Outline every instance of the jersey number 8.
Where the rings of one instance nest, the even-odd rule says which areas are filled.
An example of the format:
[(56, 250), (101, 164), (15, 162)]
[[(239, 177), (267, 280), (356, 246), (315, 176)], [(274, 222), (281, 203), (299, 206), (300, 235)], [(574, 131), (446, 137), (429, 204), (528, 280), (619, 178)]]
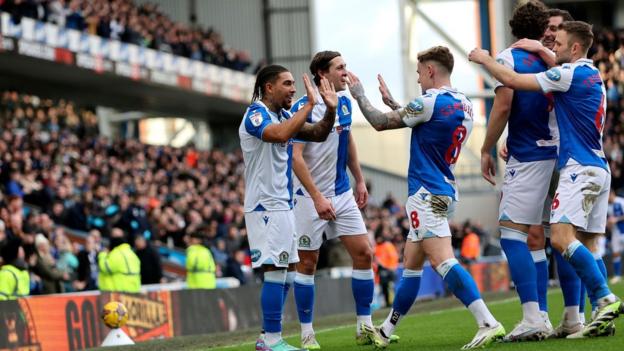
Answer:
[(466, 139), (467, 134), (467, 130), (465, 126), (461, 125), (455, 129), (452, 135), (452, 142), (450, 146), (447, 150), (445, 155), (445, 159), (448, 164), (452, 165), (456, 163), (460, 154), (463, 141)]

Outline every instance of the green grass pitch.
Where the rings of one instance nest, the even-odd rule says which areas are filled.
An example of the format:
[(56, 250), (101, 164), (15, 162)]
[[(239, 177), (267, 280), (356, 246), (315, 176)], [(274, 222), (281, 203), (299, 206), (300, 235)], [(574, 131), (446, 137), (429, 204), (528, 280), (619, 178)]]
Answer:
[[(402, 321), (395, 333), (401, 337), (400, 343), (390, 345), (387, 350), (393, 351), (422, 350), (459, 350), (461, 346), (470, 341), (476, 332), (476, 325), (469, 311), (452, 299), (444, 299), (415, 304), (409, 314)], [(225, 351), (254, 350), (254, 343), (259, 331), (243, 331), (245, 332), (222, 333), (215, 335), (199, 335), (147, 342), (131, 347), (119, 348), (125, 350), (214, 350)], [(572, 350), (593, 351), (624, 351), (624, 315), (616, 321), (616, 336), (578, 340), (550, 340), (539, 342), (511, 343), (497, 343), (486, 349), (494, 350), (517, 350), (564, 351)], [(324, 350), (364, 351), (373, 350), (373, 346), (356, 346), (354, 340), (355, 327), (353, 316), (336, 316), (315, 321), (317, 339)], [(486, 302), (497, 319), (502, 322), (509, 332), (519, 320), (521, 316), (520, 304), (514, 294), (495, 294), (485, 296)], [(549, 294), (550, 321), (556, 326), (561, 318), (563, 307), (562, 297), (559, 289), (552, 289)], [(297, 323), (289, 323), (284, 327), (287, 341), (295, 346), (299, 346), (299, 328)], [(612, 287), (615, 294), (624, 298), (624, 284), (620, 283)], [(388, 311), (384, 310), (375, 313), (375, 324), (380, 324)]]

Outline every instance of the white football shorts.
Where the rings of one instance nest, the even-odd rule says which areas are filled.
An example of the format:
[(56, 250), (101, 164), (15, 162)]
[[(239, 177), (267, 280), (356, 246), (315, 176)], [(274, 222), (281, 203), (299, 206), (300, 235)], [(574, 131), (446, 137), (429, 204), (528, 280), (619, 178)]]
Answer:
[(448, 218), (453, 200), (451, 197), (443, 195), (433, 195), (422, 186), (416, 193), (408, 198), (406, 204), (406, 210), (410, 226), (408, 238), (414, 242), (421, 241), (424, 239), (434, 237), (450, 237), (451, 235)]
[(504, 181), (502, 187), (501, 199), (499, 207), (499, 221), (510, 221), (518, 224), (537, 225), (542, 223), (544, 209), (544, 205), (547, 200), (548, 191), (556, 164), (556, 159), (527, 162), (519, 162), (511, 156), (505, 168)]
[(294, 214), (292, 210), (287, 210), (283, 211), (257, 211), (245, 213), (245, 219), (251, 253), (252, 267), (257, 268), (266, 264), (278, 267), (286, 267), (290, 264), (299, 262), (298, 253), (296, 247), (296, 233), (294, 219)]
[(567, 165), (560, 170), (560, 178), (551, 209), (551, 218), (550, 223), (571, 223), (580, 230), (591, 233), (605, 233), (608, 207), (608, 201), (611, 179), (611, 174), (603, 168), (591, 166), (583, 166), (571, 160)]
[(323, 233), (325, 232), (327, 240), (347, 235), (354, 235), (367, 234), (367, 230), (360, 211), (355, 201), (352, 189), (339, 195), (328, 198), (331, 202), (336, 212), (336, 220), (332, 221), (327, 221), (320, 218), (315, 208), (313, 200), (309, 197), (298, 195), (295, 196), (295, 205), (294, 210), (297, 233), (297, 246), (299, 250), (312, 251), (318, 250), (321, 246), (323, 241)]

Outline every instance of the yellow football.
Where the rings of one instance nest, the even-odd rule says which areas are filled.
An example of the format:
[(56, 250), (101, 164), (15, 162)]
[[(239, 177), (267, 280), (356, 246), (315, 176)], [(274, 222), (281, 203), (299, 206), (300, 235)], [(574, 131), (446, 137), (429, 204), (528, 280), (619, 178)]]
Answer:
[(115, 301), (111, 301), (106, 304), (103, 309), (101, 318), (106, 326), (113, 329), (123, 327), (126, 323), (128, 319), (128, 311), (126, 307), (122, 303)]

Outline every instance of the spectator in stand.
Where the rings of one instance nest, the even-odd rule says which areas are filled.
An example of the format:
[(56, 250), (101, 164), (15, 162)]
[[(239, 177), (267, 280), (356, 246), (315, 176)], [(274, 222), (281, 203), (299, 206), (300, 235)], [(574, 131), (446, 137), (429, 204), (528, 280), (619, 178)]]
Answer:
[(473, 229), (472, 226), (467, 223), (464, 227), (464, 236), (462, 241), (460, 255), (462, 259), (466, 262), (473, 262), (477, 260), (480, 256), (481, 250), (480, 243), (480, 239)]
[(399, 265), (399, 254), (389, 235), (381, 235), (376, 238), (375, 256), (375, 260), (377, 264), (379, 280), (385, 299), (386, 306), (391, 306), (393, 301), (393, 291), (394, 293), (393, 283), (396, 277), (396, 271)]
[(89, 290), (98, 290), (97, 282), (99, 269), (97, 260), (98, 252), (99, 232), (96, 230), (92, 230), (86, 238), (84, 248), (78, 254), (78, 261), (79, 263), (77, 273), (77, 281), (75, 285), (76, 289), (84, 291)]
[(35, 266), (32, 268), (35, 274), (42, 278), (42, 294), (48, 294), (61, 293), (65, 292), (64, 281), (68, 281), (70, 277), (68, 273), (60, 271), (56, 266), (56, 262), (52, 254), (49, 240), (42, 234), (37, 234), (35, 238), (35, 244), (37, 255)]
[(164, 283), (163, 271), (160, 256), (158, 253), (145, 238), (143, 235), (137, 235), (134, 240), (135, 253), (139, 259), (141, 268), (141, 284), (155, 284)]

